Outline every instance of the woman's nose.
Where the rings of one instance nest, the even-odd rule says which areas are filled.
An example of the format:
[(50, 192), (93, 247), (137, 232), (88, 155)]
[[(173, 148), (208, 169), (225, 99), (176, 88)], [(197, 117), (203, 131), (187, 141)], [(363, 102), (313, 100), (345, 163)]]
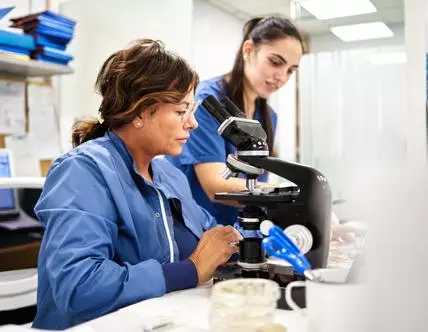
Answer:
[(195, 113), (192, 113), (189, 117), (188, 121), (186, 121), (185, 126), (186, 129), (189, 130), (193, 130), (197, 128), (198, 127), (198, 123), (195, 116)]
[(281, 69), (276, 72), (276, 73), (274, 77), (276, 81), (277, 80), (281, 86), (285, 84), (289, 79), (290, 76), (288, 68), (284, 68), (286, 69)]

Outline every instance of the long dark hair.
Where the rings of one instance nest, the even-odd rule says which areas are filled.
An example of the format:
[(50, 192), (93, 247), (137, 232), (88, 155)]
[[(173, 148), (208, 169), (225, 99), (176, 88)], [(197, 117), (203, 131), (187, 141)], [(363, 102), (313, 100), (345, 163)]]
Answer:
[[(244, 62), (242, 50), (244, 42), (251, 39), (256, 47), (265, 42), (271, 42), (283, 38), (289, 37), (297, 39), (303, 47), (303, 40), (301, 35), (298, 30), (292, 22), (286, 18), (274, 16), (269, 17), (259, 17), (249, 20), (244, 27), (244, 34), (242, 42), (237, 53), (233, 67), (231, 71), (228, 75), (230, 78), (226, 85), (226, 94), (240, 109), (244, 110), (243, 94), (244, 82)], [(268, 109), (267, 100), (263, 98), (259, 98), (263, 123), (263, 127), (267, 134), (267, 142), (271, 153), (273, 149), (273, 134), (271, 118)]]
[(131, 122), (144, 109), (159, 103), (176, 103), (181, 101), (191, 89), (195, 89), (199, 79), (197, 74), (184, 59), (172, 52), (165, 50), (162, 42), (149, 39), (142, 39), (134, 42), (128, 48), (120, 50), (112, 54), (103, 64), (96, 81), (97, 92), (101, 94), (102, 100), (99, 110), (101, 121), (97, 119), (92, 119), (78, 122), (73, 126), (72, 141), (74, 147), (92, 139), (103, 136), (109, 128), (114, 129)]

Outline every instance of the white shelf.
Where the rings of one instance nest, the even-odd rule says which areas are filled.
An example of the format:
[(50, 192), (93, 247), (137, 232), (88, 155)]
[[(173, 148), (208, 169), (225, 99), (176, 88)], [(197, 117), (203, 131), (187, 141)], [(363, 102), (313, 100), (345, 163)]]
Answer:
[(10, 177), (12, 178), (1, 177), (0, 180), (0, 188), (4, 188), (2, 189), (9, 188), (42, 188), (45, 181), (45, 177)]
[(37, 283), (38, 279), (37, 268), (29, 268), (31, 269), (14, 270), (12, 271), (0, 272), (0, 311), (13, 310), (29, 306), (36, 305)]
[(24, 60), (16, 58), (11, 57), (0, 53), (0, 75), (8, 76), (23, 77), (38, 77), (73, 73), (73, 69), (68, 66), (45, 62), (41, 61), (31, 60)]

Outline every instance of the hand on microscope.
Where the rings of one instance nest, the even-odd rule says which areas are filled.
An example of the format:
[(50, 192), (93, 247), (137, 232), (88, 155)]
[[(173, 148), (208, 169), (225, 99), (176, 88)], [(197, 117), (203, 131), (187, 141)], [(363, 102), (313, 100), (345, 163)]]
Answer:
[(337, 217), (333, 211), (332, 216), (332, 240), (334, 241), (345, 242), (350, 243), (355, 242), (356, 238), (364, 236), (367, 232), (367, 226), (365, 222), (359, 221), (351, 221), (344, 223), (340, 223)]
[(199, 284), (205, 282), (211, 279), (219, 266), (226, 263), (233, 254), (239, 251), (238, 242), (243, 239), (241, 235), (237, 230), (230, 226), (220, 226), (204, 232), (195, 250), (189, 258), (195, 266), (197, 271)]
[(354, 242), (359, 235), (360, 237), (365, 235), (367, 231), (366, 227), (364, 223), (359, 221), (351, 221), (346, 223), (332, 226), (332, 240), (338, 240), (344, 242)]

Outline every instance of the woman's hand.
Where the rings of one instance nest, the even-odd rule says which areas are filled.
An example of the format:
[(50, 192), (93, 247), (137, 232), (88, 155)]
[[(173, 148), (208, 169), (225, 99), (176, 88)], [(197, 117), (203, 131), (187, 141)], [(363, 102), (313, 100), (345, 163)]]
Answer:
[(364, 236), (367, 231), (367, 225), (363, 222), (355, 221), (351, 221), (343, 224), (337, 224), (332, 226), (332, 239), (337, 241), (350, 243), (354, 242), (357, 236)]
[(196, 249), (189, 258), (194, 264), (197, 270), (199, 283), (205, 282), (212, 278), (218, 266), (225, 264), (233, 254), (239, 251), (238, 244), (242, 237), (239, 232), (231, 226), (220, 226), (204, 232), (201, 238)]

